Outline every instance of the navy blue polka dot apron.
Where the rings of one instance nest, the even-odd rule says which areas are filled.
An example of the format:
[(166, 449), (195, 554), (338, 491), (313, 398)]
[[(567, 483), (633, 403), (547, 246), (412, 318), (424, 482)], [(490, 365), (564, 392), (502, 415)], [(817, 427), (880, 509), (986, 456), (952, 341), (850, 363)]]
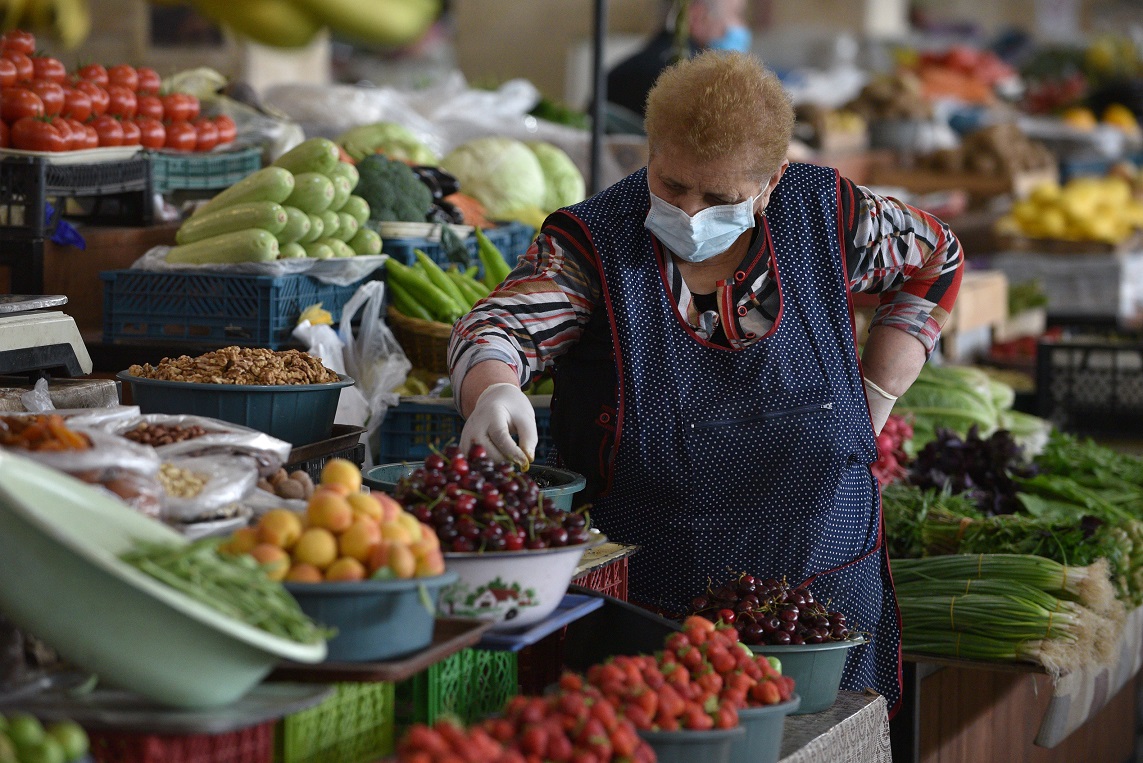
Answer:
[(612, 329), (619, 386), (608, 490), (592, 504), (593, 522), (613, 539), (642, 547), (630, 560), (630, 598), (672, 612), (684, 612), (693, 597), (738, 572), (808, 583), (817, 598), (846, 614), (851, 624), (872, 635), (872, 644), (851, 650), (841, 685), (851, 690), (877, 689), (894, 708), (900, 694), (899, 621), (882, 536), (879, 490), (869, 467), (877, 455), (853, 336), (849, 296), (839, 240), (838, 179), (834, 169), (792, 164), (772, 195), (764, 221), (782, 298), (779, 322), (764, 338), (738, 351), (701, 340), (681, 316), (668, 289), (660, 246), (643, 226), (649, 203), (645, 168), (569, 210), (590, 238), (601, 268), (604, 298)]

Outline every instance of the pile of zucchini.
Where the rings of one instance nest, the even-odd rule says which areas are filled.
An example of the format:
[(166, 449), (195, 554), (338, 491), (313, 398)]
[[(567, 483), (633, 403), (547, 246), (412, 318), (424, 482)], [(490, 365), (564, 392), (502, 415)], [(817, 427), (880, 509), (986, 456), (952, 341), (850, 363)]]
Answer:
[(320, 259), (381, 253), (381, 236), (365, 226), (370, 214), (368, 202), (352, 193), (360, 177), (354, 165), (341, 161), (338, 146), (328, 139), (316, 138), (305, 141), (279, 158), (274, 164), (254, 173), (214, 197), (191, 216), (176, 233), (177, 245), (170, 250), (166, 261), (176, 264), (238, 263), (309, 257)]

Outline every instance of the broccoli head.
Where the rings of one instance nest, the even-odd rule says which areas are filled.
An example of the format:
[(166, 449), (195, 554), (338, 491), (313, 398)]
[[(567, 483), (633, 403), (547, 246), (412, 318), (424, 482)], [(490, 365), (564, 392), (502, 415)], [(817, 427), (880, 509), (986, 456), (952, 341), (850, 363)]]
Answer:
[(433, 200), (430, 190), (404, 162), (391, 160), (380, 154), (371, 154), (357, 164), (360, 178), (354, 192), (368, 202), (370, 209), (370, 220), (381, 221), (424, 222)]

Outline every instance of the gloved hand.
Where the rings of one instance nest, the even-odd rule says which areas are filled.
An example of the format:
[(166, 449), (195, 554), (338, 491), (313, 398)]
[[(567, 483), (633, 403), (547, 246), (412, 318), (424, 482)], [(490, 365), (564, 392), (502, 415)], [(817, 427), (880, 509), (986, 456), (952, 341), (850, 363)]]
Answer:
[(864, 385), (873, 428), (876, 435), (880, 434), (895, 404), (897, 397), (890, 394), (868, 379), (864, 379)]
[[(462, 430), (461, 443), (462, 452), (467, 453), (472, 444), (478, 443), (484, 446), (493, 460), (509, 460), (525, 468), (533, 460), (538, 438), (535, 410), (528, 398), (517, 385), (503, 382), (490, 385), (480, 395)], [(514, 432), (519, 439), (519, 445), (511, 438)]]

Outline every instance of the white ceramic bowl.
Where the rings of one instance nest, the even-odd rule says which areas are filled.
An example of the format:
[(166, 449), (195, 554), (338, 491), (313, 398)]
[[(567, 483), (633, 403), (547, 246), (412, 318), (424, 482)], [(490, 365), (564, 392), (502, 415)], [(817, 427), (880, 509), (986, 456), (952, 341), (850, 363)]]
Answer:
[(303, 644), (280, 638), (218, 612), (161, 583), (117, 558), (139, 541), (186, 544), (185, 537), (78, 480), (22, 457), (0, 450), (0, 609), (13, 623), (44, 640), (71, 663), (93, 673), (104, 681), (170, 706), (197, 708), (225, 705), (235, 701), (260, 682), (280, 659), (318, 663), (326, 655), (326, 643)]
[(577, 545), (545, 549), (495, 552), (450, 552), (444, 554), (447, 569), (460, 575), (456, 584), (443, 589), (439, 603), (439, 613), (445, 616), (475, 618), (494, 621), (491, 631), (508, 631), (528, 627), (544, 619), (559, 606), (585, 550), (606, 542), (606, 537), (597, 531), (592, 531), (588, 542)]

